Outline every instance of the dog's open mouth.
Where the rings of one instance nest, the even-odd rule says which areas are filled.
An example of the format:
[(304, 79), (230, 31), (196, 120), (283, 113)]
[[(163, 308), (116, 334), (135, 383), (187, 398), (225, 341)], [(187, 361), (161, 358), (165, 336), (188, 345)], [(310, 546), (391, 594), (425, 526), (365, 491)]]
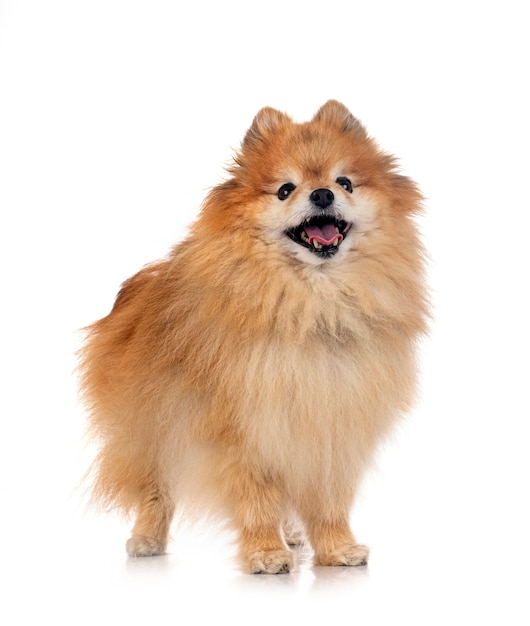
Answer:
[(310, 218), (299, 225), (287, 231), (286, 234), (295, 242), (307, 248), (312, 252), (323, 258), (327, 258), (332, 256), (336, 253), (351, 227), (351, 223), (338, 219), (331, 215), (322, 215)]

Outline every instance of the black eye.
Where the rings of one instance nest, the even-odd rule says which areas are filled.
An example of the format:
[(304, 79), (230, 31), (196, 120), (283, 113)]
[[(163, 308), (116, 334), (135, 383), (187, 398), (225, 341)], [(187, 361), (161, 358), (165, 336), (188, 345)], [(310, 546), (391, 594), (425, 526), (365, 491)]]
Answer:
[(280, 200), (284, 200), (288, 198), (290, 194), (294, 191), (296, 187), (293, 183), (285, 183), (279, 188), (278, 193), (278, 197)]
[(338, 177), (335, 181), (351, 194), (353, 190), (353, 186), (351, 181), (346, 177)]

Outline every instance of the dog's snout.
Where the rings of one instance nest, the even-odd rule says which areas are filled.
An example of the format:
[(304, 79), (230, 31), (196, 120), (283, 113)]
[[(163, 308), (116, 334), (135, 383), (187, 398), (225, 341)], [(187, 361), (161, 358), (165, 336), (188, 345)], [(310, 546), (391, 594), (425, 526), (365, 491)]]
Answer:
[(329, 189), (325, 188), (320, 188), (313, 191), (310, 195), (310, 201), (316, 206), (321, 209), (325, 209), (331, 205), (334, 200), (334, 196), (333, 192)]

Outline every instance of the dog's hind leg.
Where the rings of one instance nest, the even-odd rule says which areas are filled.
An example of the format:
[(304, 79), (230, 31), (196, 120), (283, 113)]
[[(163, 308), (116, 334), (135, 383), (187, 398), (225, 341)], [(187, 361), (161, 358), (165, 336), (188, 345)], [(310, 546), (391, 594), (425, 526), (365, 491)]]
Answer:
[(173, 499), (156, 485), (152, 485), (150, 489), (146, 491), (145, 495), (138, 508), (137, 518), (131, 536), (126, 545), (127, 554), (132, 557), (145, 556), (154, 556), (164, 554), (166, 549), (169, 530), (174, 513), (175, 507)]

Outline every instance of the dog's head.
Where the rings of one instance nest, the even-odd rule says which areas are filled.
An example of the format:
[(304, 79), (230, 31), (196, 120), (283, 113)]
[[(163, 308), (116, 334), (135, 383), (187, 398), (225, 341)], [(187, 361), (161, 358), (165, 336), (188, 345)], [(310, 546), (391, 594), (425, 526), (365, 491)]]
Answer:
[(269, 246), (278, 247), (291, 256), (305, 263), (321, 265), (331, 260), (344, 258), (367, 233), (379, 227), (378, 220), (381, 212), (408, 213), (418, 209), (420, 195), (412, 182), (396, 173), (394, 159), (380, 151), (358, 120), (341, 104), (332, 100), (321, 107), (311, 121), (300, 124), (294, 122), (285, 114), (269, 107), (258, 111), (230, 170), (232, 178), (213, 190), (206, 208), (217, 212), (217, 224), (221, 227), (228, 222), (228, 228), (251, 228), (254, 237)]

